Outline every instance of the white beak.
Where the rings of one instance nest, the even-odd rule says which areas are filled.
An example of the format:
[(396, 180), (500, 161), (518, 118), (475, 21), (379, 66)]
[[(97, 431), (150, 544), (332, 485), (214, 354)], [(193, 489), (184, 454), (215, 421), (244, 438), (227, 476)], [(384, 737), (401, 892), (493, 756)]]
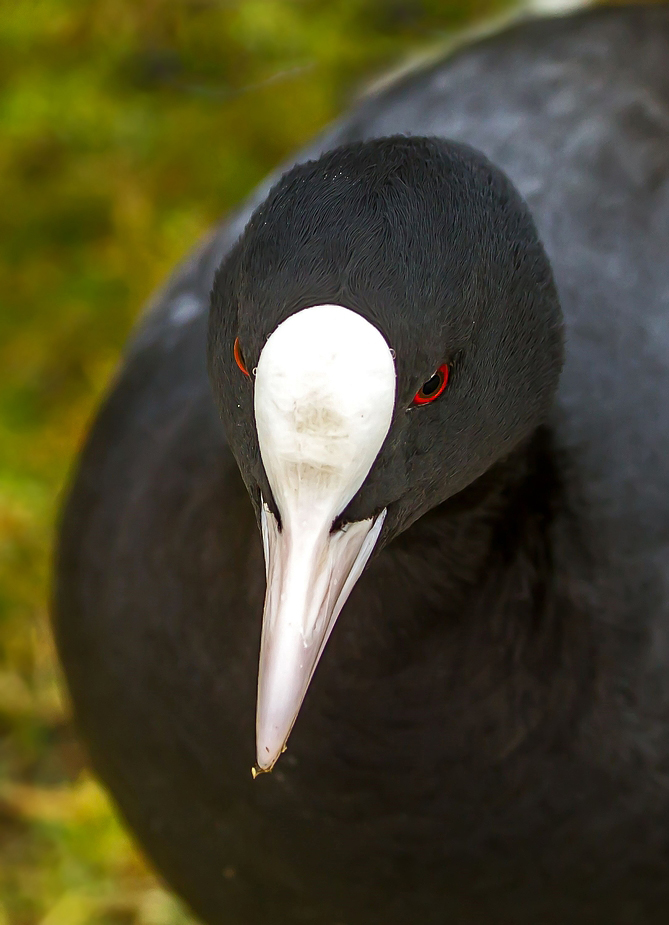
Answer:
[(259, 670), (257, 716), (257, 770), (270, 771), (284, 748), (319, 659), (343, 605), (374, 549), (387, 512), (333, 531), (333, 522), (361, 487), (378, 454), (390, 426), (395, 400), (395, 368), (391, 352), (380, 331), (358, 314), (340, 306), (326, 305), (308, 308), (291, 316), (271, 334), (259, 358), (255, 388), (255, 415), (262, 461), (280, 514), (281, 529), (266, 503), (261, 512), (267, 581)]

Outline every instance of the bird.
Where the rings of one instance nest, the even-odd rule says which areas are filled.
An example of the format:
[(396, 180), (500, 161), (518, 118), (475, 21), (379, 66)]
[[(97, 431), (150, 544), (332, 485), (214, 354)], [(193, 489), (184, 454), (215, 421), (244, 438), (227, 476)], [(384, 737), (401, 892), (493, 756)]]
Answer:
[(72, 476), (60, 524), (55, 564), (53, 626), (77, 722), (95, 770), (159, 873), (205, 923), (543, 925), (665, 923), (669, 906), (669, 54), (669, 7), (636, 5), (522, 20), (470, 42), (377, 88), (269, 179), (176, 271), (139, 323)]

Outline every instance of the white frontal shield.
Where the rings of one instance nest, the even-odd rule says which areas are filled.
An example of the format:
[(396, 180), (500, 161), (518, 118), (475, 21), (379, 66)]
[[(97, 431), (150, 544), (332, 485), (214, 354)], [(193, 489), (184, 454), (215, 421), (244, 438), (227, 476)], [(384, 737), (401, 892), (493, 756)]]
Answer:
[(262, 524), (267, 580), (259, 670), (257, 714), (257, 770), (270, 770), (283, 750), (330, 632), (352, 588), (362, 572), (381, 531), (386, 510), (371, 519), (349, 524), (333, 532), (332, 524), (360, 488), (377, 457), (390, 426), (395, 401), (395, 369), (392, 353), (380, 331), (358, 314), (338, 305), (321, 305), (302, 310), (286, 319), (268, 339), (258, 362), (255, 386), (255, 417), (262, 461), (280, 514), (281, 530), (267, 505), (263, 504)]

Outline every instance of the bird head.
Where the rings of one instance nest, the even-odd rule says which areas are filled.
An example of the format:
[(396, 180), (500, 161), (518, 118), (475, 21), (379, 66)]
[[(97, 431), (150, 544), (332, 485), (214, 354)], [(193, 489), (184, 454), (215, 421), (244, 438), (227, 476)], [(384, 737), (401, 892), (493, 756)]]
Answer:
[(284, 747), (334, 623), (370, 557), (430, 509), (458, 493), (518, 446), (544, 419), (555, 392), (562, 363), (563, 335), (560, 307), (550, 267), (527, 206), (506, 176), (477, 151), (442, 139), (398, 136), (346, 145), (290, 169), (271, 190), (220, 267), (213, 286), (209, 328), (209, 372), (230, 445), (254, 505), (263, 538), (267, 578), (258, 685), (257, 730), (258, 769), (270, 770)]

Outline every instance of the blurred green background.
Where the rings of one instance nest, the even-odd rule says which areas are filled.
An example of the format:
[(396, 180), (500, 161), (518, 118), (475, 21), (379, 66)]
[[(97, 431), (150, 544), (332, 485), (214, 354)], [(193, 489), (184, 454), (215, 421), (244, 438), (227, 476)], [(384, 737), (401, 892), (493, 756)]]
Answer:
[(86, 770), (85, 755), (76, 741), (61, 688), (48, 626), (49, 561), (54, 522), (67, 472), (131, 326), (147, 296), (214, 221), (239, 201), (269, 170), (338, 114), (365, 81), (418, 52), (432, 49), (464, 26), (502, 13), (509, 0), (0, 0), (0, 925), (175, 925), (194, 921), (159, 884), (120, 825), (104, 793)]

